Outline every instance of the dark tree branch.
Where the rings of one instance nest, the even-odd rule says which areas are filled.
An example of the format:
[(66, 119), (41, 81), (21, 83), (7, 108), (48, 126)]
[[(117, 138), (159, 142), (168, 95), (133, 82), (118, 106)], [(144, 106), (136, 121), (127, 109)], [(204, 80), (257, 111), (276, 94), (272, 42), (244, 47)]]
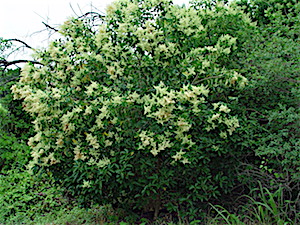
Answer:
[(30, 49), (34, 49), (33, 48), (23, 41), (18, 39), (5, 39), (8, 41), (15, 41), (21, 43), (26, 47)]
[(94, 19), (94, 17), (96, 17), (101, 18), (106, 17), (96, 12), (88, 12), (78, 17), (79, 19), (82, 18), (86, 17), (90, 15), (92, 15)]
[(43, 64), (37, 61), (29, 60), (24, 60), (20, 59), (22, 60), (16, 60), (10, 61), (4, 60), (0, 60), (0, 67), (4, 67), (2, 66), (6, 67), (17, 64), (22, 63), (29, 63), (43, 65)]
[(14, 65), (18, 67), (17, 64), (22, 63), (30, 63), (39, 65), (43, 65), (43, 64), (37, 61), (29, 60), (16, 60), (10, 61), (4, 60), (0, 60), (0, 67), (3, 75), (5, 71), (9, 66), (10, 66)]
[(59, 30), (55, 28), (50, 26), (51, 25), (44, 23), (46, 22), (42, 22), (46, 27), (47, 28), (48, 28), (55, 31), (56, 32), (60, 31)]
[[(101, 13), (94, 12), (90, 11), (92, 12), (88, 12), (80, 16), (78, 14), (77, 17), (78, 19), (87, 18), (89, 16), (91, 16), (91, 19), (94, 23), (96, 20), (97, 19), (101, 19), (106, 16), (99, 14)], [(56, 32), (60, 31), (54, 27), (51, 26), (45, 22), (41, 22), (45, 25), (46, 29), (49, 29), (55, 32)], [(72, 7), (71, 5), (72, 10), (73, 9)], [(76, 14), (74, 10), (73, 10), (74, 12)]]

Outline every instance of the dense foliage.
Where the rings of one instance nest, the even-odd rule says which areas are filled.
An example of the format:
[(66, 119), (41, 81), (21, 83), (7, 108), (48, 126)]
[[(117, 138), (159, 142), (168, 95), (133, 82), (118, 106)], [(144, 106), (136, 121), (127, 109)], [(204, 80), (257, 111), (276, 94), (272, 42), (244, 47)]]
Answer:
[(14, 70), (3, 71), (0, 77), (0, 94), (1, 98), (0, 105), (0, 111), (1, 116), (0, 127), (0, 153), (1, 157), (0, 162), (0, 169), (10, 169), (15, 166), (19, 166), (23, 167), (27, 164), (30, 157), (30, 149), (27, 143), (28, 138), (33, 135), (33, 131), (31, 122), (32, 120), (28, 114), (22, 109), (22, 105), (21, 101), (17, 100), (13, 100), (13, 96), (9, 88), (15, 83), (15, 79), (19, 77), (20, 72), (19, 68)]
[[(32, 218), (38, 214), (42, 214), (56, 207), (61, 206), (61, 201), (57, 199), (59, 196), (57, 191), (53, 186), (51, 179), (45, 174), (41, 174), (34, 176), (27, 171), (26, 167), (30, 160), (30, 148), (27, 144), (29, 137), (33, 135), (32, 119), (28, 113), (23, 110), (22, 101), (18, 100), (14, 100), (10, 88), (14, 84), (19, 80), (20, 73), (20, 69), (9, 69), (1, 68), (0, 71), (0, 223), (7, 224), (8, 220), (13, 224), (17, 224), (26, 217)], [(12, 48), (12, 44), (8, 40), (0, 39), (0, 60), (6, 60), (8, 55), (7, 52)]]
[[(233, 147), (239, 138), (235, 133), (239, 125), (239, 119), (230, 109), (235, 90), (245, 87), (247, 79), (225, 65), (232, 52), (237, 51), (239, 45), (235, 36), (239, 36), (239, 30), (248, 29), (252, 26), (248, 17), (238, 10), (219, 5), (214, 9), (197, 10), (197, 4), (189, 8), (179, 7), (168, 1), (119, 1), (109, 6), (104, 22), (96, 33), (83, 21), (76, 19), (68, 21), (62, 26), (60, 32), (65, 38), (52, 43), (50, 48), (36, 55), (45, 66), (38, 68), (28, 64), (22, 71), (20, 82), (12, 87), (15, 97), (24, 100), (24, 109), (34, 117), (36, 135), (29, 139), (33, 158), (31, 165), (47, 166), (53, 174), (72, 194), (85, 203), (91, 201), (133, 207), (154, 207), (157, 214), (160, 205), (168, 206), (172, 210), (178, 210), (177, 205), (191, 209), (193, 205), (215, 198), (224, 192), (228, 192), (234, 184), (235, 169), (240, 159), (244, 157), (244, 150)], [(237, 21), (231, 31), (227, 23), (230, 19)], [(214, 28), (223, 25), (221, 29)]]
[(259, 141), (253, 147), (256, 154), (265, 159), (264, 164), (272, 170), (278, 172), (283, 180), (287, 179), (296, 185), (294, 190), (294, 194), (299, 193), (300, 151), (300, 144), (299, 140), (300, 134), (300, 116), (299, 112), (300, 100), (299, 77), (300, 71), (299, 67), (300, 61), (299, 56), (300, 52), (299, 43), (300, 21), (300, 4), (292, 0), (279, 1), (275, 0), (266, 2), (257, 0), (250, 3), (243, 1), (237, 1), (237, 4), (241, 6), (259, 25), (252, 40), (245, 45), (248, 54), (241, 58), (240, 72), (247, 75), (250, 85), (244, 90), (241, 102), (245, 109), (249, 111), (249, 119), (257, 122), (253, 128)]
[[(299, 201), (300, 158), (299, 69), (299, 16), (300, 4), (292, 0), (250, 1), (239, 0), (230, 4), (226, 1), (194, 1), (189, 8), (173, 5), (171, 1), (131, 0), (121, 0), (110, 5), (99, 29), (95, 29), (87, 19), (71, 19), (63, 24), (59, 31), (63, 37), (51, 43), (47, 49), (37, 51), (35, 57), (43, 66), (28, 64), (22, 70), (19, 81), (14, 83), (19, 70), (3, 71), (2, 76), (0, 115), (1, 134), (0, 139), (1, 166), (5, 179), (1, 179), (0, 199), (11, 207), (0, 214), (8, 218), (10, 214), (22, 217), (22, 211), (31, 210), (32, 214), (44, 211), (29, 207), (33, 204), (42, 204), (45, 209), (55, 207), (62, 202), (55, 197), (56, 193), (52, 186), (52, 176), (65, 195), (85, 206), (96, 203), (111, 204), (116, 208), (140, 210), (147, 212), (153, 210), (156, 218), (160, 210), (178, 212), (180, 216), (198, 217), (207, 210), (208, 202), (223, 203), (238, 194), (238, 187), (245, 188), (239, 194), (247, 194), (252, 188), (251, 201), (259, 200), (260, 213), (265, 212), (265, 221), (297, 223), (300, 216), (297, 212)], [(19, 190), (9, 185), (21, 181), (23, 185)], [(284, 216), (275, 216), (284, 208), (288, 210)], [(19, 205), (14, 200), (21, 195), (25, 196)], [(40, 178), (31, 178), (31, 171), (40, 174)], [(13, 174), (11, 168), (18, 168), (19, 174)], [(228, 213), (233, 218), (241, 224), (241, 220)], [(274, 203), (275, 196), (282, 202)], [(42, 193), (44, 197), (37, 196), (36, 192)], [(25, 163), (29, 171), (23, 171)], [(10, 46), (5, 42), (4, 49)], [(28, 192), (28, 186), (34, 187)], [(274, 197), (268, 190), (274, 191)]]

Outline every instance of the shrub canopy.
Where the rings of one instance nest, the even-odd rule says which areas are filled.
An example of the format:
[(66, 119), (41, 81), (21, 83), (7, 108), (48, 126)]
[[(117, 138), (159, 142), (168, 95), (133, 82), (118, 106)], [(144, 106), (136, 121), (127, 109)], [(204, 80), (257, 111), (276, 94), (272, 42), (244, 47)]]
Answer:
[(179, 203), (184, 208), (207, 201), (229, 191), (234, 184), (236, 173), (235, 168), (245, 155), (245, 149), (235, 143), (241, 140), (239, 135), (240, 117), (231, 106), (236, 104), (236, 94), (247, 85), (247, 79), (236, 71), (230, 59), (237, 60), (242, 44), (248, 37), (242, 31), (251, 30), (254, 26), (243, 12), (218, 3), (212, 8), (203, 8), (199, 11), (199, 4), (195, 3), (188, 7), (180, 7), (167, 0), (160, 1), (152, 0), (125, 0), (115, 2), (107, 7), (107, 14), (97, 31), (86, 20), (70, 19), (62, 25), (60, 31), (62, 38), (51, 43), (47, 49), (37, 52), (35, 56), (44, 66), (39, 67), (29, 64), (23, 68), (20, 82), (11, 88), (16, 99), (24, 99), (24, 109), (33, 116), (36, 135), (30, 138), (28, 143), (32, 150), (32, 159), (29, 168), (42, 167), (52, 172), (57, 181), (67, 188), (68, 192), (83, 203), (95, 202), (149, 208), (153, 207), (157, 211), (161, 205), (168, 206), (170, 210), (176, 210)]

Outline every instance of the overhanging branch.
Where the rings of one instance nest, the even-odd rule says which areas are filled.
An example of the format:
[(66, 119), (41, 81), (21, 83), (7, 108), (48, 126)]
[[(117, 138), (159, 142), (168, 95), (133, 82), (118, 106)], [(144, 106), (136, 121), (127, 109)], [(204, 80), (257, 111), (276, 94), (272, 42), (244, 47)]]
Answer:
[(33, 48), (23, 41), (18, 39), (6, 39), (6, 41), (13, 41), (21, 43), (26, 47), (30, 49), (34, 49)]
[(37, 61), (29, 60), (16, 60), (10, 61), (4, 60), (0, 60), (0, 67), (4, 67), (6, 68), (12, 65), (15, 65), (21, 63), (29, 63), (43, 65), (43, 64)]

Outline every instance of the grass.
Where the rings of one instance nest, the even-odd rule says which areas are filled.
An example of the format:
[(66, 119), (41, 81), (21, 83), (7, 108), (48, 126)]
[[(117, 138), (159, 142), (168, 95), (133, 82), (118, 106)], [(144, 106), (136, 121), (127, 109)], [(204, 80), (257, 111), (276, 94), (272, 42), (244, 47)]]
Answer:
[(255, 198), (248, 195), (249, 196), (244, 196), (249, 199), (249, 204), (245, 206), (242, 206), (238, 214), (231, 213), (223, 207), (211, 205), (212, 210), (217, 214), (211, 217), (208, 216), (205, 223), (200, 223), (200, 221), (194, 221), (190, 222), (182, 220), (178, 222), (172, 222), (171, 219), (167, 219), (160, 218), (152, 222), (144, 218), (137, 221), (133, 221), (133, 218), (122, 218), (122, 216), (119, 212), (114, 210), (110, 205), (104, 206), (94, 206), (88, 210), (74, 206), (72, 209), (65, 208), (60, 209), (62, 210), (50, 212), (44, 215), (39, 215), (33, 220), (24, 218), (20, 221), (13, 220), (15, 221), (4, 223), (8, 225), (26, 224), (43, 225), (57, 225), (64, 224), (69, 225), (88, 224), (102, 225), (106, 224), (110, 225), (115, 224), (125, 225), (134, 224), (147, 225), (145, 224), (162, 225), (168, 225), (203, 224), (212, 225), (219, 224), (242, 225), (250, 224), (253, 225), (268, 225), (272, 224), (283, 225), (288, 225), (297, 224), (300, 220), (300, 213), (295, 210), (293, 215), (291, 218), (291, 210), (293, 207), (293, 202), (283, 200), (283, 190), (279, 189), (273, 193), (261, 186), (254, 191), (258, 191), (259, 200), (255, 200)]
[(248, 199), (249, 203), (245, 206), (240, 207), (240, 213), (238, 214), (231, 213), (227, 210), (221, 206), (216, 206), (210, 205), (216, 211), (217, 215), (210, 220), (208, 224), (219, 224), (242, 225), (250, 224), (257, 225), (268, 225), (272, 224), (281, 225), (290, 225), (299, 224), (300, 220), (300, 211), (296, 209), (299, 200), (292, 201), (290, 200), (285, 200), (283, 188), (279, 188), (274, 192), (272, 192), (268, 189), (264, 187), (259, 183), (259, 187), (252, 190), (252, 196), (248, 195), (243, 196)]
[(209, 225), (220, 224), (229, 224), (236, 225), (251, 224), (267, 225), (271, 224), (286, 225), (300, 224), (299, 198), (300, 194), (292, 201), (287, 199), (282, 187), (272, 191), (258, 183), (258, 187), (252, 190), (251, 194), (242, 196), (247, 204), (238, 207), (234, 213), (219, 205), (210, 205), (211, 210), (207, 212), (205, 222), (199, 220), (189, 221), (185, 218), (177, 217), (169, 213), (163, 214), (156, 220), (146, 218), (142, 218), (133, 214), (129, 215), (125, 212), (119, 209), (115, 209), (110, 205), (99, 206), (95, 205), (88, 209), (80, 208), (75, 203), (65, 200), (52, 185), (52, 183), (43, 176), (38, 179), (36, 179), (26, 172), (22, 171), (11, 170), (7, 172), (7, 176), (0, 176), (0, 224), (15, 225), (21, 224), (36, 225), (58, 225), (62, 224), (71, 225), (84, 224), (88, 225), (117, 224), (125, 225), (130, 224), (137, 224), (144, 225), (148, 224), (159, 225), (168, 225), (205, 224)]

